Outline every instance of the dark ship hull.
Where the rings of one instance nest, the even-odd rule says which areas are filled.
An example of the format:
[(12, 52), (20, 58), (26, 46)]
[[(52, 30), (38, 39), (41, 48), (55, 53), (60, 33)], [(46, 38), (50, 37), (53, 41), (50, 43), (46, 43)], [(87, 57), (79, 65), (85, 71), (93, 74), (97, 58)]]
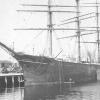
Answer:
[(12, 55), (19, 63), (22, 68), (24, 73), (25, 85), (42, 84), (52, 84), (50, 85), (55, 84), (70, 83), (68, 82), (73, 81), (75, 84), (80, 83), (90, 82), (94, 81), (93, 82), (97, 80), (97, 74), (95, 66), (96, 67), (100, 65), (88, 63), (87, 64), (85, 63), (77, 63), (71, 62), (59, 61), (52, 58), (48, 58), (43, 56), (35, 56), (23, 54), (20, 54), (15, 52), (2, 43), (0, 41), (0, 44), (3, 48), (7, 50), (11, 53), (12, 53)]
[(98, 65), (92, 64), (76, 63), (71, 62), (59, 61), (56, 60), (52, 58), (48, 58), (39, 56), (21, 55), (20, 56), (19, 62), (20, 64), (23, 68), (25, 81), (25, 85), (34, 85), (34, 84), (38, 85), (42, 85), (51, 84), (51, 85), (56, 84), (69, 83), (71, 81), (75, 83), (75, 84), (89, 82), (96, 81), (97, 79), (97, 75), (95, 67)]

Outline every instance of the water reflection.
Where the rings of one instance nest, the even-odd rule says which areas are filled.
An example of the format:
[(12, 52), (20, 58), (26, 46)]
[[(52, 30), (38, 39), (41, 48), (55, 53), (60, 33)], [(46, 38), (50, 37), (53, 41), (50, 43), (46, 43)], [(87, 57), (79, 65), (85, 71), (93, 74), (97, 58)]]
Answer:
[[(24, 88), (12, 88), (0, 89), (0, 100), (100, 100), (100, 82), (96, 82), (98, 83), (93, 83), (82, 86), (74, 87), (70, 89), (66, 88), (67, 87), (60, 88), (56, 86), (57, 87), (47, 86), (40, 86), (38, 85), (28, 86)], [(60, 90), (61, 89), (63, 90)]]
[(60, 93), (59, 88), (60, 87), (54, 86), (54, 87), (46, 85), (46, 86), (37, 85), (39, 86), (35, 85), (32, 85), (34, 86), (29, 86), (25, 88), (25, 95), (24, 100), (42, 100), (51, 99), (55, 97), (55, 95), (58, 95)]
[(98, 83), (93, 83), (82, 86), (75, 87), (70, 89), (70, 90), (66, 88), (64, 88), (62, 94), (59, 90), (59, 88), (48, 88), (47, 86), (43, 87), (45, 86), (30, 86), (25, 88), (25, 93), (24, 100), (100, 100), (100, 82), (96, 82)]
[(0, 100), (24, 100), (24, 89), (22, 88), (7, 88), (3, 89), (0, 89)]

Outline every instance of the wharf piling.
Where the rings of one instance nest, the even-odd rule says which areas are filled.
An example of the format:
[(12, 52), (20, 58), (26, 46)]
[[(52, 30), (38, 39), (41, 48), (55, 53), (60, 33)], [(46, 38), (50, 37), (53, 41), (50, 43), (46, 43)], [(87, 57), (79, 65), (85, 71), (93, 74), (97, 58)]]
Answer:
[(23, 73), (0, 73), (0, 88), (5, 88), (18, 87), (23, 87), (24, 85), (24, 80)]

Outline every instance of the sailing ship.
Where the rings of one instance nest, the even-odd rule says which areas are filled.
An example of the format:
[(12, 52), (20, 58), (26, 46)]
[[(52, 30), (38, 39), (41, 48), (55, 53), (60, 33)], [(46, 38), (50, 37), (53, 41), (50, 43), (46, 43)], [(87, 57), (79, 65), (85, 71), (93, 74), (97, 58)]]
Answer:
[[(25, 85), (40, 84), (45, 84), (43, 85), (50, 84), (56, 84), (69, 83), (67, 82), (72, 81), (76, 84), (79, 83), (92, 82), (97, 81), (97, 77), (96, 66), (100, 66), (97, 64), (92, 64), (91, 62), (83, 63), (81, 62), (80, 49), (80, 30), (79, 13), (79, 0), (75, 0), (77, 1), (77, 7), (76, 5), (77, 11), (77, 32), (79, 53), (78, 57), (78, 62), (68, 62), (61, 59), (59, 60), (52, 57), (52, 31), (54, 30), (52, 23), (52, 12), (51, 7), (59, 7), (59, 6), (60, 5), (51, 5), (51, 4), (50, 0), (48, 1), (48, 5), (30, 5), (33, 6), (46, 6), (48, 7), (48, 11), (47, 11), (49, 15), (49, 23), (48, 28), (44, 29), (39, 28), (41, 29), (38, 30), (49, 30), (48, 31), (50, 38), (50, 56), (48, 57), (44, 56), (40, 56), (30, 55), (22, 53), (18, 53), (12, 50), (8, 47), (2, 43), (0, 41), (0, 45), (11, 53), (12, 56), (18, 61), (20, 66), (22, 67), (24, 75), (25, 83)], [(19, 10), (17, 11), (32, 12), (29, 10)], [(14, 29), (17, 30), (28, 30), (26, 29)], [(32, 30), (36, 30), (38, 29), (33, 28)], [(62, 30), (69, 30), (63, 28)], [(56, 30), (60, 30), (62, 29), (54, 29)], [(30, 6), (28, 5), (23, 5), (26, 6)], [(64, 6), (60, 6), (61, 7), (63, 7)], [(40, 12), (39, 10), (38, 12)], [(56, 12), (55, 10), (54, 12)], [(58, 12), (60, 12), (59, 10)]]
[(68, 62), (55, 60), (54, 58), (49, 58), (42, 56), (35, 56), (31, 55), (23, 54), (18, 53), (7, 47), (7, 46), (0, 42), (0, 46), (1, 46), (10, 52), (13, 57), (18, 61), (23, 70), (25, 82), (25, 85), (40, 84), (38, 85), (45, 84), (43, 85), (50, 84), (59, 84), (66, 83), (70, 81), (72, 81), (76, 83), (76, 84), (79, 83), (89, 82), (96, 81), (97, 79), (97, 75), (95, 67), (100, 65), (98, 65), (89, 63), (84, 64), (86, 63), (80, 63)]

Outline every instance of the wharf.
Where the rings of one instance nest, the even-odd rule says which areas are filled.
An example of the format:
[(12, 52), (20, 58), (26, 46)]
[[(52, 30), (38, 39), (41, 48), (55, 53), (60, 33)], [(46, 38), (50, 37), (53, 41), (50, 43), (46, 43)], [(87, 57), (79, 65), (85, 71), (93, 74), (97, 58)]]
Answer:
[(24, 74), (22, 73), (0, 73), (0, 77), (5, 76), (20, 76)]
[(5, 88), (5, 87), (9, 88), (13, 87), (24, 86), (24, 80), (23, 73), (0, 73), (0, 88)]

